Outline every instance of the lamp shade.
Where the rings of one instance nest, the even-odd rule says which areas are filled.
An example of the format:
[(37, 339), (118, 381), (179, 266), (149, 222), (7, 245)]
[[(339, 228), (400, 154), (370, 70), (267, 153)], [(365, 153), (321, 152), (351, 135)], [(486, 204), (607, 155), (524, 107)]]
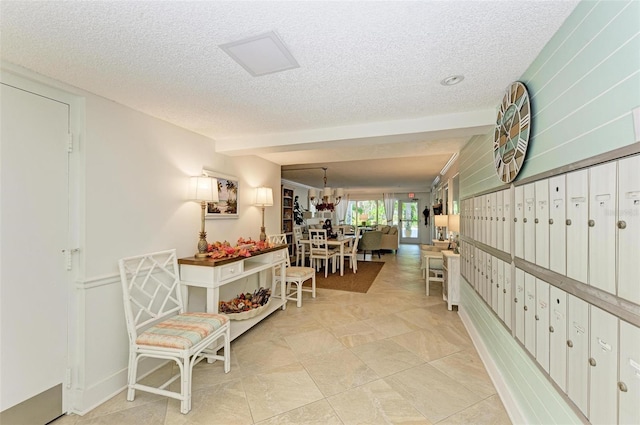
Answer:
[(448, 215), (448, 229), (452, 232), (459, 232), (460, 228), (460, 216), (458, 215)]
[(266, 187), (257, 187), (256, 190), (256, 197), (255, 204), (258, 206), (273, 206), (273, 193), (272, 188)]
[(218, 193), (218, 184), (215, 178), (204, 176), (195, 176), (190, 178), (188, 197), (191, 200), (211, 202), (219, 202)]
[(313, 199), (317, 197), (317, 190), (315, 189), (309, 189), (309, 198)]
[(434, 219), (435, 226), (440, 227), (448, 227), (448, 216), (446, 215), (436, 215), (435, 214)]
[(332, 191), (331, 187), (324, 187), (323, 189), (322, 196), (324, 197), (328, 197), (332, 196)]

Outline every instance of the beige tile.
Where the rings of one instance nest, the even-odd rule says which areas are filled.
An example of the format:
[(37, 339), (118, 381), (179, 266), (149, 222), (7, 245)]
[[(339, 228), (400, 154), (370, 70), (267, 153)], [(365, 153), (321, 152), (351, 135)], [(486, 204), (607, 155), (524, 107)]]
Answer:
[(424, 363), (424, 360), (392, 340), (387, 339), (370, 343), (353, 348), (351, 351), (381, 377), (384, 377), (396, 373)]
[(413, 406), (432, 422), (435, 423), (480, 401), (481, 398), (429, 364), (424, 364), (384, 378), (387, 383), (406, 398)]
[(254, 421), (258, 422), (319, 400), (324, 397), (307, 372), (298, 362), (245, 378), (243, 384)]
[(507, 414), (502, 403), (497, 395), (495, 395), (455, 414), (438, 423), (438, 425), (508, 425), (512, 423)]
[(465, 350), (437, 360), (430, 362), (431, 365), (483, 398), (496, 394), (496, 390), (480, 358), (474, 350)]
[(329, 402), (345, 425), (357, 424), (432, 424), (396, 391), (382, 380), (377, 380), (329, 398)]
[(422, 328), (399, 317), (395, 314), (388, 314), (384, 315), (379, 315), (376, 317), (365, 321), (385, 337), (390, 337), (414, 331)]
[(192, 393), (192, 410), (186, 415), (180, 413), (180, 401), (171, 399), (168, 406), (165, 425), (185, 425), (244, 424), (251, 425), (253, 421), (241, 379), (209, 387)]
[(342, 423), (333, 409), (326, 400), (321, 400), (273, 417), (264, 421), (259, 422), (258, 425), (342, 425)]
[(357, 321), (359, 322), (354, 322), (343, 325), (334, 326), (328, 329), (345, 347), (351, 348), (360, 345), (383, 338), (384, 335), (364, 321)]
[(253, 344), (247, 344), (233, 350), (236, 358), (240, 366), (244, 371), (245, 374), (260, 373), (265, 370), (297, 362), (296, 355), (286, 342), (281, 337), (276, 339), (267, 341), (257, 342)]
[(424, 329), (396, 336), (391, 339), (415, 354), (427, 362), (438, 359), (462, 350), (462, 347), (452, 344), (447, 340), (432, 330)]
[(325, 397), (330, 396), (360, 385), (370, 382), (379, 378), (377, 374), (355, 355), (347, 349), (317, 356), (301, 362)]
[(328, 353), (341, 350), (345, 348), (340, 341), (333, 336), (327, 329), (321, 329), (294, 335), (285, 338), (286, 343), (289, 345), (299, 360), (316, 356), (324, 353)]
[[(139, 406), (102, 415), (89, 417), (85, 416), (78, 419), (75, 423), (77, 425), (111, 425), (115, 424), (124, 425), (155, 425), (164, 423), (167, 410), (167, 400), (164, 399)], [(57, 425), (57, 421), (53, 423)]]

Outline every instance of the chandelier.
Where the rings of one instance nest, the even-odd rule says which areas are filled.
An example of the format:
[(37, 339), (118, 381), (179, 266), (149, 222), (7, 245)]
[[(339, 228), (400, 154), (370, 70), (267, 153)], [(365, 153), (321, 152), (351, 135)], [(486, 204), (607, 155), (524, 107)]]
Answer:
[(343, 196), (343, 189), (339, 188), (333, 189), (327, 186), (327, 177), (326, 175), (327, 167), (321, 167), (324, 172), (323, 183), (323, 189), (321, 193), (321, 197), (318, 197), (317, 189), (309, 189), (309, 197), (311, 202), (315, 207), (317, 211), (334, 211), (336, 206), (339, 204)]

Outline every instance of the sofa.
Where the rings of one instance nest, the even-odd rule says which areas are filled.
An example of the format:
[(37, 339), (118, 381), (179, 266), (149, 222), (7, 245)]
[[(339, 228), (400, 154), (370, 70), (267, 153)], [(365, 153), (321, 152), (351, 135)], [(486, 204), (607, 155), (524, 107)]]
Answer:
[(398, 227), (394, 225), (393, 226), (383, 225), (378, 225), (376, 229), (377, 230), (382, 232), (382, 239), (380, 249), (383, 250), (390, 250), (396, 253), (398, 248), (399, 242), (399, 238)]

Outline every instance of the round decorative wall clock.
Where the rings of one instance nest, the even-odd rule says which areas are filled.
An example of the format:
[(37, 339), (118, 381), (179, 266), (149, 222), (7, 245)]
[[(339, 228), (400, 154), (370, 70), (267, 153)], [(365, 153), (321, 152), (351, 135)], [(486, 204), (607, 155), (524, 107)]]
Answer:
[(523, 164), (529, 142), (531, 119), (530, 101), (527, 89), (523, 83), (517, 81), (509, 84), (502, 101), (497, 116), (495, 128), (493, 149), (495, 169), (498, 176), (505, 183), (512, 182), (518, 174)]

